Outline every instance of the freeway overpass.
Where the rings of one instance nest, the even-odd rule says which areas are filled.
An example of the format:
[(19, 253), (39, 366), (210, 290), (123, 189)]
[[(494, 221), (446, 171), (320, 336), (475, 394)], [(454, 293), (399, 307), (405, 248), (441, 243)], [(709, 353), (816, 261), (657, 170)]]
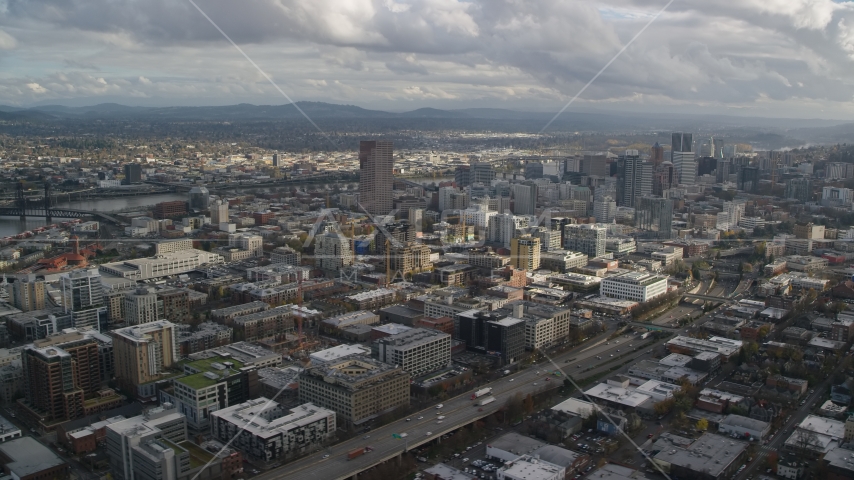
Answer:
[(687, 293), (682, 296), (685, 298), (695, 299), (699, 299), (712, 302), (717, 302), (722, 303), (731, 301), (730, 298), (708, 295), (693, 294)]

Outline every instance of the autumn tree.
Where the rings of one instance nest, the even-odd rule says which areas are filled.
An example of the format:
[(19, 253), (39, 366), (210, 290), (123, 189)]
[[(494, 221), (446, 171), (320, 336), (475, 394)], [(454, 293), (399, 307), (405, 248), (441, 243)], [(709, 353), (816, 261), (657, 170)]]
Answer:
[(709, 421), (704, 418), (699, 419), (696, 424), (696, 429), (700, 431), (705, 431), (707, 430), (709, 426)]

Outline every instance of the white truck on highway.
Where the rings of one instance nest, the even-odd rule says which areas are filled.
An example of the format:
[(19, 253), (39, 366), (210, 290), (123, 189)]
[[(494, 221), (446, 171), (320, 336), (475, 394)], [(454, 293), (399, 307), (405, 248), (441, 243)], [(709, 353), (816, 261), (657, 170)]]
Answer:
[(483, 406), (493, 402), (495, 401), (495, 397), (494, 396), (491, 396), (484, 398), (478, 402), (479, 407), (480, 406)]
[(471, 398), (472, 400), (477, 398), (488, 394), (491, 393), (492, 389), (491, 387), (487, 388), (484, 388), (477, 391), (472, 394)]

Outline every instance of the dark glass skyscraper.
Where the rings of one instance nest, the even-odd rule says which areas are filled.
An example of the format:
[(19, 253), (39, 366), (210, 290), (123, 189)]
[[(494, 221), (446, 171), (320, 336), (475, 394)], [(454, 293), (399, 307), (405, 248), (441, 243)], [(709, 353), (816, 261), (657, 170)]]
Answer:
[(387, 215), (393, 210), (393, 143), (389, 141), (361, 141), (359, 153), (360, 171), (359, 191), (360, 195), (359, 201), (362, 207), (369, 213), (375, 215)]

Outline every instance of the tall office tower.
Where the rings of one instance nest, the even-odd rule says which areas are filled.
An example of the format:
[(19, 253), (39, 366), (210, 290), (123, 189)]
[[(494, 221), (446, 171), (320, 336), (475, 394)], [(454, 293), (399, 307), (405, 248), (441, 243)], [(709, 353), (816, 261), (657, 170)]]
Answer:
[(163, 303), (154, 292), (145, 287), (141, 287), (126, 293), (123, 300), (124, 318), (128, 325), (139, 325), (153, 322), (164, 319), (164, 314)]
[(511, 266), (517, 269), (529, 271), (534, 271), (540, 267), (540, 256), (541, 250), (540, 239), (529, 235), (518, 237), (511, 239)]
[(538, 179), (543, 177), (543, 163), (536, 161), (529, 161), (525, 164), (524, 171), (524, 176), (526, 180)]
[(795, 199), (802, 202), (810, 201), (812, 196), (812, 191), (810, 179), (806, 177), (798, 177), (787, 180), (785, 186), (785, 198)]
[[(21, 352), (21, 360), (23, 371), (23, 386), (24, 400), (21, 405), (32, 413), (50, 423), (62, 419), (73, 419), (84, 415), (83, 399), (96, 396), (101, 387), (101, 362), (98, 342), (92, 335), (69, 328), (62, 333), (35, 341)], [(121, 405), (123, 397), (115, 396), (114, 400), (116, 405)]]
[(515, 184), (511, 186), (514, 199), (514, 214), (519, 215), (535, 215), (536, 204), (538, 195), (538, 188), (536, 184), (528, 182), (524, 184)]
[(455, 168), (454, 179), (454, 183), (457, 188), (464, 188), (472, 184), (472, 176), (471, 167), (467, 165), (462, 165)]
[(618, 204), (621, 206), (634, 207), (636, 198), (645, 195), (651, 194), (652, 190), (652, 164), (641, 161), (638, 150), (626, 150), (624, 155), (618, 158), (618, 165), (617, 190), (619, 191)]
[(62, 305), (64, 312), (72, 315), (72, 325), (79, 330), (90, 329), (100, 331), (101, 317), (106, 323), (108, 310), (105, 304), (100, 273), (96, 270), (77, 270), (60, 275), (60, 287), (62, 295)]
[(664, 191), (669, 189), (676, 185), (676, 176), (673, 164), (669, 161), (664, 161), (654, 168), (652, 193), (658, 196), (662, 196)]
[(723, 158), (735, 158), (738, 152), (738, 148), (736, 144), (725, 144), (722, 150), (722, 154)]
[(361, 206), (369, 213), (375, 215), (387, 215), (393, 210), (393, 200), (392, 196), (393, 184), (393, 141), (361, 141), (359, 153), (360, 171), (359, 189)]
[(672, 152), (693, 152), (693, 145), (692, 134), (688, 133), (672, 133), (672, 142), (671, 144)]
[(260, 257), (264, 256), (263, 245), (263, 237), (259, 235), (255, 235), (248, 233), (237, 233), (233, 234), (229, 234), (229, 246), (239, 248), (251, 252), (251, 255), (255, 257)]
[(211, 224), (217, 228), (221, 223), (227, 223), (229, 220), (229, 204), (227, 200), (219, 199), (212, 204), (210, 208), (211, 218)]
[(726, 146), (724, 140), (717, 138), (713, 138), (712, 142), (714, 146), (713, 157), (720, 159), (720, 158), (724, 158), (724, 150)]
[(581, 162), (581, 172), (589, 176), (596, 176), (605, 177), (609, 176), (608, 165), (607, 159), (605, 155), (584, 155)]
[(713, 157), (707, 156), (702, 156), (697, 159), (697, 176), (701, 177), (705, 175), (710, 175), (714, 172), (716, 172), (717, 164), (717, 159)]
[(671, 238), (672, 230), (673, 204), (671, 200), (663, 198), (648, 196), (640, 198), (635, 209), (635, 227), (642, 231), (642, 236), (648, 238), (667, 239)]
[(529, 227), (529, 218), (524, 216), (519, 216), (505, 213), (492, 216), (488, 219), (488, 227), (487, 240), (491, 243), (500, 245), (506, 248), (511, 246), (511, 240), (518, 235), (519, 230)]
[(45, 308), (45, 281), (36, 279), (35, 275), (31, 274), (24, 278), (12, 283), (10, 295), (13, 306), (25, 312), (36, 310), (41, 310)]
[(125, 178), (123, 184), (129, 185), (132, 184), (137, 184), (142, 182), (141, 174), (142, 170), (140, 165), (136, 163), (130, 163), (124, 165), (124, 174)]
[(742, 191), (749, 193), (756, 193), (758, 190), (760, 176), (759, 167), (740, 166), (738, 170), (737, 184), (737, 188)]
[(603, 226), (595, 224), (572, 224), (564, 226), (565, 249), (580, 252), (585, 254), (592, 258), (600, 257), (605, 254), (607, 229)]
[(679, 183), (687, 185), (693, 185), (696, 181), (696, 163), (693, 148), (692, 134), (686, 133), (672, 133), (672, 140), (671, 160), (677, 173)]
[(594, 212), (594, 217), (596, 218), (596, 222), (604, 224), (614, 222), (616, 215), (616, 210), (617, 206), (615, 201), (610, 196), (606, 196), (601, 199), (595, 200), (593, 204)]
[(728, 181), (732, 170), (732, 163), (731, 159), (727, 158), (722, 158), (717, 160), (716, 169), (716, 183), (724, 183)]
[(664, 147), (657, 142), (651, 147), (651, 156), (650, 160), (653, 165), (658, 165), (664, 161)]
[(114, 330), (112, 332), (116, 379), (120, 386), (142, 398), (157, 397), (156, 387), (153, 382), (160, 379), (162, 374), (180, 359), (177, 332), (173, 323), (165, 320)]
[(346, 267), (354, 265), (354, 256), (349, 239), (332, 231), (328, 231), (315, 237), (315, 265), (322, 270), (330, 274), (336, 274)]
[(188, 205), (191, 210), (198, 210), (200, 211), (209, 209), (210, 197), (210, 193), (208, 189), (202, 185), (198, 185), (191, 188), (188, 194)]
[(284, 161), (283, 155), (282, 155), (278, 153), (274, 153), (272, 159), (272, 166), (276, 167), (280, 167), (283, 166), (283, 159)]

